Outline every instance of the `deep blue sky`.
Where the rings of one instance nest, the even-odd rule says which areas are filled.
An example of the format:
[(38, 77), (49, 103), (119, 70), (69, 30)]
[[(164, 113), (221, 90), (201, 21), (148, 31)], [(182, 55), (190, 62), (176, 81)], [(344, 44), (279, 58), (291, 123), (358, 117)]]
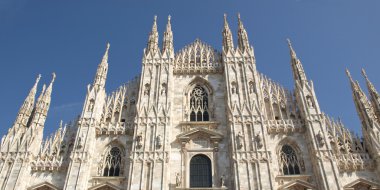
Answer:
[(361, 67), (365, 68), (371, 80), (380, 89), (379, 61), (380, 47), (380, 27), (379, 23), (380, 13), (380, 1), (338, 0), (264, 0), (230, 1), (215, 0), (169, 1), (130, 1), (114, 0), (106, 1), (94, 0), (88, 1), (0, 0), (0, 59), (1, 63), (0, 76), (1, 95), (0, 100), (0, 135), (4, 134), (12, 124), (19, 108), (38, 74), (42, 74), (41, 83), (48, 83), (51, 79), (51, 72), (56, 71), (57, 77), (52, 96), (52, 102), (45, 128), (45, 133), (50, 133), (56, 129), (61, 119), (67, 122), (80, 113), (87, 85), (92, 82), (97, 66), (102, 56), (107, 41), (111, 42), (107, 88), (108, 93), (140, 73), (142, 55), (152, 23), (154, 14), (158, 16), (158, 25), (161, 41), (168, 15), (172, 15), (172, 27), (174, 34), (174, 44), (176, 52), (187, 44), (198, 38), (220, 50), (223, 19), (223, 13), (227, 13), (230, 26), (233, 31), (236, 44), (237, 21), (236, 16), (239, 11), (251, 41), (255, 49), (258, 70), (288, 88), (293, 88), (293, 83), (290, 66), (289, 52), (285, 39), (289, 37), (292, 41), (295, 49), (305, 68), (308, 78), (313, 80), (320, 105), (323, 111), (336, 118), (341, 117), (348, 128), (360, 132), (360, 125), (352, 99), (350, 87), (344, 71), (346, 67), (350, 69), (354, 78), (359, 80), (365, 88), (360, 72)]

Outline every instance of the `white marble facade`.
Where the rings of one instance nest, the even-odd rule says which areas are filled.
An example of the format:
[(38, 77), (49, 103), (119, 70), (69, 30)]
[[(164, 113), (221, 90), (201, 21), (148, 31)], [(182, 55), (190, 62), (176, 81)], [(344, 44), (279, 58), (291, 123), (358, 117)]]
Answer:
[(0, 188), (8, 190), (24, 189), (31, 190), (119, 190), (123, 189), (134, 190), (185, 190), (189, 189), (226, 190), (302, 190), (308, 189), (321, 190), (380, 190), (380, 96), (364, 72), (369, 94), (369, 98), (347, 72), (358, 114), (362, 123), (362, 137), (354, 136), (341, 123), (325, 115), (320, 109), (312, 81), (308, 80), (301, 64), (289, 40), (291, 64), (294, 80), (294, 91), (289, 91), (256, 70), (254, 50), (249, 42), (247, 34), (239, 15), (237, 45), (233, 44), (233, 38), (225, 15), (222, 35), (223, 46), (217, 50), (198, 39), (175, 53), (173, 46), (173, 35), (169, 18), (160, 47), (155, 16), (154, 22), (143, 57), (141, 74), (112, 93), (106, 93), (105, 88), (107, 76), (109, 43), (96, 72), (94, 82), (88, 86), (82, 114), (71, 122), (61, 125), (54, 135), (44, 139), (42, 134), (50, 103), (55, 73), (52, 81), (35, 100), (39, 77), (21, 107), (14, 123), (1, 141), (0, 172)]

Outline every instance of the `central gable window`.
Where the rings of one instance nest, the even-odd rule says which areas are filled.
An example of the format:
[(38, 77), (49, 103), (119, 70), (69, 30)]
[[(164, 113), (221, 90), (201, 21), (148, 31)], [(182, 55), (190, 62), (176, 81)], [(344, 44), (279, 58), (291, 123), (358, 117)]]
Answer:
[(121, 152), (119, 148), (117, 147), (113, 147), (108, 153), (105, 160), (103, 172), (103, 176), (118, 176), (120, 175), (121, 165)]
[(285, 145), (281, 148), (280, 155), (280, 166), (284, 175), (295, 175), (300, 174), (300, 163), (297, 155), (295, 150), (290, 146), (289, 145)]
[(196, 85), (192, 91), (190, 95), (190, 121), (209, 121), (209, 110), (208, 106), (209, 106), (208, 94), (206, 90), (201, 86), (200, 85)]

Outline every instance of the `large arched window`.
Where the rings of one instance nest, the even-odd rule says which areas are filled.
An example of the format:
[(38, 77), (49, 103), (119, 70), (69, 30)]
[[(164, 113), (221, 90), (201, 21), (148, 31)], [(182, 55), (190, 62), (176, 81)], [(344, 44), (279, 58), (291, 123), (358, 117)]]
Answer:
[(106, 156), (105, 161), (103, 167), (104, 167), (103, 172), (103, 176), (119, 176), (120, 174), (121, 156), (121, 152), (119, 148), (117, 147), (113, 147), (108, 153)]
[(280, 152), (280, 168), (282, 171), (283, 175), (295, 175), (300, 174), (300, 163), (297, 157), (297, 155), (295, 151), (292, 147), (288, 145), (283, 145)]
[(190, 164), (190, 187), (212, 187), (212, 178), (211, 165), (211, 161), (207, 156), (203, 155), (196, 155), (191, 159)]
[(208, 98), (208, 94), (206, 90), (202, 87), (198, 85), (196, 85), (192, 91), (190, 95), (190, 121), (209, 121), (209, 112), (208, 105), (209, 103)]

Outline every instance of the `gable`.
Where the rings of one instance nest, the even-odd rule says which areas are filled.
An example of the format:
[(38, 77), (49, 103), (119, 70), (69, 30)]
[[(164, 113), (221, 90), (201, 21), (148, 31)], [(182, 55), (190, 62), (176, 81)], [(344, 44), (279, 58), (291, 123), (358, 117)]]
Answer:
[(344, 190), (348, 190), (363, 189), (376, 190), (380, 190), (380, 184), (361, 178), (358, 179), (344, 186)]
[(26, 189), (29, 190), (61, 190), (61, 189), (55, 186), (48, 182), (44, 182), (30, 187), (28, 188)]
[(177, 136), (177, 140), (178, 138), (180, 141), (193, 139), (194, 138), (200, 136), (206, 137), (215, 140), (220, 140), (223, 138), (222, 134), (200, 127), (197, 127), (187, 132), (181, 134)]
[(296, 180), (292, 181), (283, 185), (278, 188), (280, 190), (299, 189), (309, 189), (316, 190), (316, 187), (312, 184), (305, 181), (299, 180)]
[(88, 189), (89, 190), (120, 190), (120, 188), (110, 183), (106, 182), (107, 183), (99, 184)]

